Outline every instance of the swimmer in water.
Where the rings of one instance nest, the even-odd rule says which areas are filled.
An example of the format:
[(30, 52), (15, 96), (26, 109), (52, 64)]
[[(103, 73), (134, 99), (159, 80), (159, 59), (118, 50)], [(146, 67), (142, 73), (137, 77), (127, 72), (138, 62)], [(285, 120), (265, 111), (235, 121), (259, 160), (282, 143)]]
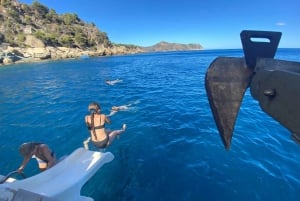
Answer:
[(118, 112), (119, 111), (126, 111), (130, 110), (132, 105), (139, 103), (139, 101), (134, 101), (136, 102), (125, 105), (117, 106), (112, 106), (110, 113), (111, 114), (106, 115), (108, 116), (112, 116)]
[(124, 80), (118, 79), (114, 80), (107, 80), (104, 82), (108, 85), (114, 85), (114, 84), (122, 82)]

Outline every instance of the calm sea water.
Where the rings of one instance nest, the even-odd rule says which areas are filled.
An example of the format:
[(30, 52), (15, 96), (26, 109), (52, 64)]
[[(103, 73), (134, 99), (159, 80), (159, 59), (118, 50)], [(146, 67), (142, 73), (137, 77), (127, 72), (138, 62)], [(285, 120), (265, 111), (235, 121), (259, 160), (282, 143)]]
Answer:
[[(300, 201), (300, 146), (291, 139), (289, 132), (261, 110), (258, 104), (247, 91), (242, 104), (235, 129), (230, 152), (224, 149), (210, 110), (204, 86), (204, 77), (209, 64), (218, 56), (226, 56), (243, 57), (242, 50), (206, 50), (204, 51), (161, 53), (107, 57), (25, 64), (0, 68), (0, 173), (5, 174), (17, 168), (22, 160), (18, 152), (18, 146), (25, 141), (42, 141), (48, 143), (55, 151), (58, 156), (69, 154), (82, 144), (88, 133), (83, 120), (87, 112), (87, 104), (92, 101), (100, 102), (104, 113), (109, 113), (112, 105), (132, 104), (129, 111), (120, 112), (110, 118), (113, 123), (109, 127), (113, 129), (120, 128), (124, 122), (128, 125), (127, 131), (107, 150), (115, 154), (115, 159), (100, 169), (97, 173), (83, 188), (82, 194), (93, 197), (97, 201), (154, 201), (209, 201), (213, 200), (232, 201), (263, 201), (267, 200), (278, 201)], [(275, 58), (289, 60), (300, 61), (300, 49), (280, 49)], [(38, 171), (33, 159), (25, 170), (26, 176), (35, 175)], [(104, 80), (121, 78), (124, 81), (112, 86), (105, 85)]]

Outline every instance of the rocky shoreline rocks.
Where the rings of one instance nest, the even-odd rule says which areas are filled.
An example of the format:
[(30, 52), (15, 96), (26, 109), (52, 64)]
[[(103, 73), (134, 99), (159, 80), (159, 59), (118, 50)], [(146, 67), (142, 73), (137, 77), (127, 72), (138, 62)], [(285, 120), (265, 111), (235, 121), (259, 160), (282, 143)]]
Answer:
[(168, 51), (198, 50), (204, 49), (201, 45), (197, 44), (181, 44), (173, 43), (161, 42), (155, 45), (147, 47), (142, 47), (133, 45), (113, 44), (108, 47), (103, 45), (99, 45), (96, 47), (84, 49), (79, 48), (59, 47), (46, 46), (42, 41), (31, 35), (27, 35), (24, 43), (26, 47), (14, 47), (8, 44), (2, 43), (0, 46), (0, 66), (9, 65), (19, 63), (24, 63), (35, 62), (45, 60), (55, 60), (70, 59), (84, 57), (110, 56), (113, 55), (122, 55), (135, 54), (145, 52)]
[(43, 47), (34, 47), (24, 48), (7, 46), (5, 49), (3, 48), (0, 49), (0, 65), (8, 65), (18, 63), (26, 63), (39, 61), (46, 60), (55, 60), (75, 58), (86, 57), (86, 56), (90, 57), (105, 56), (117, 55), (134, 54), (144, 52), (141, 48), (129, 48), (125, 46), (120, 45), (116, 46), (108, 47), (98, 47), (97, 50), (83, 50), (78, 48), (56, 47), (49, 47), (51, 46)]

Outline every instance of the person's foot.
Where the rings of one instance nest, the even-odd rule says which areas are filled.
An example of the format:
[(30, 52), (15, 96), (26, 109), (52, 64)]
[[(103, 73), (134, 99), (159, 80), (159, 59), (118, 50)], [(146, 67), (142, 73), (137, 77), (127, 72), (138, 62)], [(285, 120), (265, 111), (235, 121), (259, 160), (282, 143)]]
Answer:
[(84, 147), (87, 151), (89, 149), (88, 142), (83, 142)]
[(89, 148), (88, 143), (89, 143), (91, 138), (90, 137), (88, 138), (84, 141), (83, 142), (84, 147), (87, 151)]
[(125, 125), (127, 124), (123, 124), (122, 129), (124, 131), (125, 131), (127, 126)]

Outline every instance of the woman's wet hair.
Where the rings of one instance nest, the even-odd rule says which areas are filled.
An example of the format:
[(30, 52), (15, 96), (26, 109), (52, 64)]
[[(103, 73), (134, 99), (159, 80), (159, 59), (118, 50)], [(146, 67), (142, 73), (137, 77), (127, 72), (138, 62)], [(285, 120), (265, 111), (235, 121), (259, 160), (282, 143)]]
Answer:
[(31, 154), (33, 151), (36, 145), (38, 145), (42, 143), (32, 142), (26, 142), (28, 143), (24, 143), (20, 146), (19, 150), (20, 154), (24, 157)]
[(89, 104), (88, 109), (90, 111), (91, 115), (91, 127), (93, 134), (95, 138), (96, 140), (97, 138), (94, 124), (94, 114), (99, 113), (100, 113), (101, 109), (99, 104), (97, 102), (93, 102)]
[(91, 102), (88, 107), (89, 112), (93, 114), (98, 113), (100, 113), (101, 108), (99, 104), (96, 102)]

